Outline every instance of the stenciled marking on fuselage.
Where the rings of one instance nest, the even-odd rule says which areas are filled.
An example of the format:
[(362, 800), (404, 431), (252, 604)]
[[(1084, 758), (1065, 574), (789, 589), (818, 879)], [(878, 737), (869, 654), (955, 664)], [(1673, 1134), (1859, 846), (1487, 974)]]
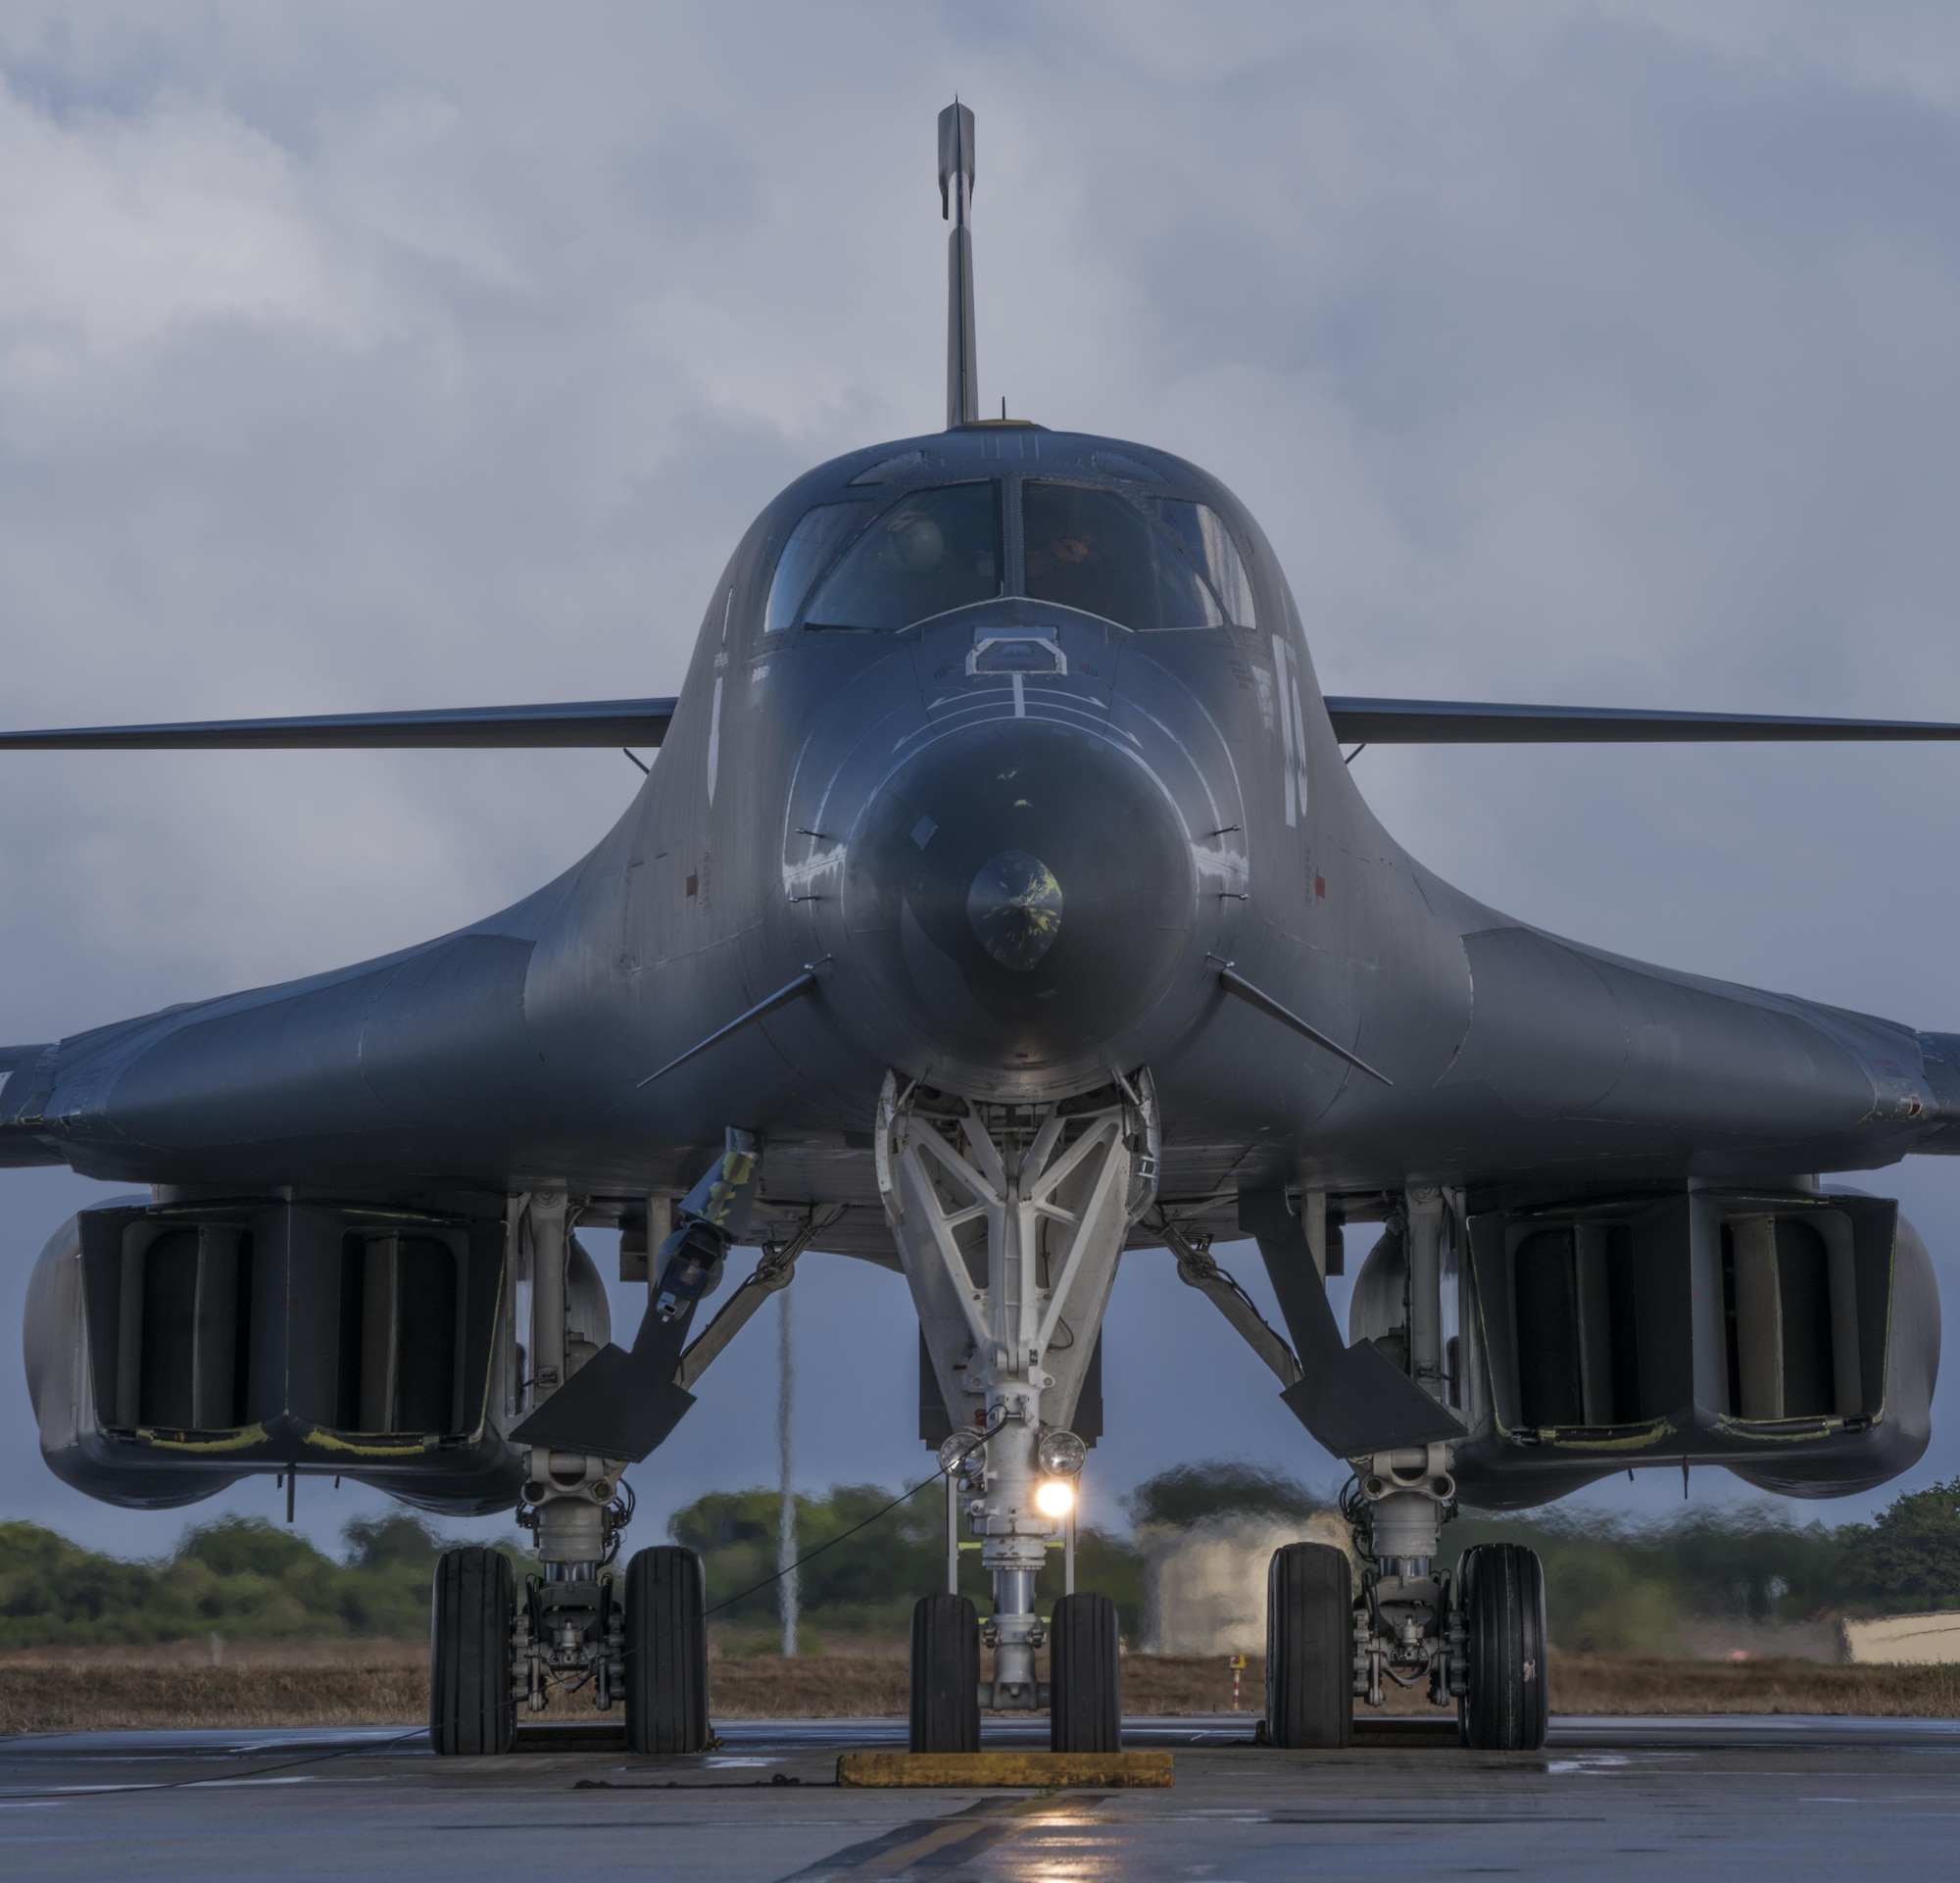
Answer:
[(1256, 696), (1263, 733), (1270, 739), (1275, 729), (1275, 696), (1273, 676), (1268, 669), (1253, 663), (1248, 665), (1244, 670), (1250, 676)]
[(1292, 828), (1306, 817), (1308, 788), (1305, 759), (1306, 739), (1304, 718), (1298, 681), (1298, 657), (1294, 655), (1283, 632), (1274, 632), (1270, 637), (1273, 649), (1275, 683), (1283, 756), (1283, 799), (1285, 823)]
[(819, 855), (813, 855), (800, 863), (785, 863), (781, 874), (783, 888), (791, 897), (808, 899), (820, 893), (817, 886), (839, 869), (847, 857), (848, 846), (840, 843)]
[(723, 676), (716, 674), (713, 687), (710, 723), (707, 745), (707, 793), (709, 805), (712, 805), (717, 781), (722, 699), (723, 695)]

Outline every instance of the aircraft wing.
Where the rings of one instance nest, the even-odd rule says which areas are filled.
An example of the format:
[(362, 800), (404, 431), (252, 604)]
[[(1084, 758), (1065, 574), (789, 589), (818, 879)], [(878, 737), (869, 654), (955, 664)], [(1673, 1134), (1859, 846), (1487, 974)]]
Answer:
[(1960, 741), (1960, 723), (1799, 716), (1750, 715), (1458, 701), (1394, 699), (1329, 695), (1324, 702), (1341, 742), (1423, 744), (1861, 741)]
[(674, 698), (654, 698), (50, 729), (0, 733), (0, 750), (474, 748), (504, 748), (661, 746), (675, 710)]
[[(671, 697), (28, 730), (0, 733), (0, 750), (480, 748), (660, 746), (677, 704)], [(1960, 741), (1960, 723), (1802, 716), (1755, 715), (1329, 695), (1325, 702), (1337, 735), (1344, 743), (1429, 744), (1861, 741)]]

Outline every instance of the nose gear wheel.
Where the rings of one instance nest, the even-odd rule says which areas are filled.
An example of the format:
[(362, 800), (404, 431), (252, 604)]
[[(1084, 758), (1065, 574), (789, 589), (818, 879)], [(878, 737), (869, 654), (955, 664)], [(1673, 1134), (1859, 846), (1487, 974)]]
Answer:
[(941, 1593), (921, 1597), (912, 1610), (910, 1641), (909, 1749), (915, 1753), (973, 1753), (980, 1748), (979, 1660), (979, 1626), (975, 1604), (965, 1596)]

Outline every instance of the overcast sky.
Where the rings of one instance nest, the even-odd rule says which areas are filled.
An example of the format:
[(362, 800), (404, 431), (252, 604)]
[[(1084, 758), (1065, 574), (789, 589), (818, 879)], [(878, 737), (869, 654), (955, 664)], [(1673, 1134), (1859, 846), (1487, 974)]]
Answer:
[[(1204, 463), (1259, 515), (1288, 570), (1327, 690), (1674, 707), (1960, 717), (1960, 12), (1938, 5), (39, 5), (0, 10), (0, 722), (17, 725), (652, 694), (675, 688), (712, 578), (754, 513), (809, 463), (942, 421), (944, 264), (932, 120), (956, 90), (978, 114), (976, 243), (982, 397), (1042, 422), (1150, 440)], [(589, 848), (628, 801), (639, 774), (606, 753), (10, 756), (0, 771), (0, 1039), (42, 1040), (155, 1007), (329, 967), (434, 934), (515, 899)], [(1356, 777), (1409, 850), (1467, 890), (1530, 921), (1633, 955), (1960, 1031), (1960, 751), (1575, 750), (1367, 752)], [(1160, 1464), (1236, 1452), (1329, 1483), (1334, 1474), (1226, 1332), (1148, 1254), (1128, 1259), (1107, 1333), (1110, 1434), (1094, 1467), (1102, 1506)], [(875, 1269), (815, 1258), (797, 1289), (801, 1474), (808, 1485), (916, 1472), (914, 1337), (903, 1285)], [(703, 1406), (637, 1480), (655, 1516), (707, 1487), (773, 1478), (773, 1328), (762, 1322), (712, 1375)], [(93, 1507), (44, 1472), (13, 1363), (0, 1366), (0, 1509), (131, 1554), (168, 1548), (186, 1519)], [(103, 1190), (61, 1172), (0, 1173), (0, 1314), (16, 1324), (27, 1267), (60, 1218)], [(1960, 1173), (1930, 1160), (1860, 1181), (1903, 1198), (1950, 1283), (1960, 1271)], [(1945, 1389), (1948, 1424), (1909, 1485), (1960, 1468), (1960, 1385)], [(307, 1485), (301, 1514), (325, 1538), (363, 1502)], [(1596, 1493), (1613, 1508), (1667, 1508), (1679, 1478)], [(199, 1508), (272, 1511), (270, 1482)], [(1696, 1500), (1741, 1494), (1714, 1470), (1695, 1474)]]

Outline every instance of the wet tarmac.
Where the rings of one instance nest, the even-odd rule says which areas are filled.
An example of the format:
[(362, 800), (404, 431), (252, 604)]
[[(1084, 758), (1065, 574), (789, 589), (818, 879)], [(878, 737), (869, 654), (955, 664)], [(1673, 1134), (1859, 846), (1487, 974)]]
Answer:
[[(103, 1876), (340, 1878), (495, 1876), (756, 1879), (1000, 1879), (1002, 1883), (1173, 1878), (1204, 1883), (1449, 1874), (1669, 1879), (1949, 1874), (1960, 1867), (1960, 1721), (1824, 1718), (1558, 1718), (1543, 1755), (1468, 1753), (1436, 1731), (1403, 1733), (1337, 1755), (1256, 1749), (1248, 1717), (1129, 1721), (1125, 1745), (1176, 1751), (1174, 1790), (1054, 1793), (840, 1790), (833, 1780), (839, 1751), (904, 1744), (903, 1721), (742, 1722), (724, 1726), (719, 1749), (690, 1759), (634, 1759), (597, 1734), (558, 1734), (502, 1760), (436, 1759), (419, 1730), (127, 1732), (0, 1739), (0, 1874), (53, 1878)], [(989, 1726), (989, 1745), (1043, 1744), (1043, 1731)]]

